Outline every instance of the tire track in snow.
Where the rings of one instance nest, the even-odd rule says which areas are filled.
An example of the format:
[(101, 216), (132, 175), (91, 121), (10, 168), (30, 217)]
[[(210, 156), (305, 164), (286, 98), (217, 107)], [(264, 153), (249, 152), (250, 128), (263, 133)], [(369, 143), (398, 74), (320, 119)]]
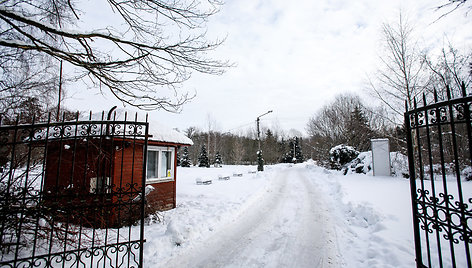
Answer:
[(339, 266), (333, 225), (323, 197), (315, 184), (305, 175), (306, 169), (298, 167), (287, 169), (279, 171), (271, 181), (271, 186), (264, 195), (244, 212), (237, 219), (221, 229), (216, 231), (214, 235), (207, 240), (185, 250), (178, 256), (161, 267), (335, 267)]

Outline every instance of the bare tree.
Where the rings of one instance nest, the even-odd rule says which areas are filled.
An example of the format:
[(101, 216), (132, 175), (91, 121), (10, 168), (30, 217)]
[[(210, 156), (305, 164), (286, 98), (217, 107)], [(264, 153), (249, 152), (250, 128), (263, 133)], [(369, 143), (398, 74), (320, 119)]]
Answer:
[(322, 108), (313, 116), (309, 120), (307, 127), (307, 131), (310, 136), (320, 135), (328, 138), (335, 142), (345, 142), (345, 138), (344, 136), (346, 132), (347, 126), (350, 120), (351, 112), (357, 107), (364, 107), (359, 97), (360, 96), (349, 94), (341, 94), (336, 96), (333, 101)]
[(365, 106), (357, 95), (347, 94), (337, 95), (334, 101), (326, 105), (322, 108), (313, 116), (309, 120), (307, 127), (307, 131), (310, 137), (310, 144), (312, 148), (312, 157), (316, 160), (327, 160), (328, 156), (328, 152), (331, 147), (344, 143), (346, 143), (362, 150), (367, 150), (370, 144), (369, 140), (377, 134), (384, 127), (373, 119), (379, 116), (375, 109), (371, 109)]
[(70, 63), (82, 71), (83, 76), (88, 78), (94, 83), (108, 88), (113, 95), (123, 102), (144, 109), (163, 109), (169, 111), (178, 111), (185, 102), (192, 98), (191, 94), (179, 92), (178, 86), (189, 78), (193, 71), (210, 74), (221, 74), (228, 63), (208, 58), (207, 53), (221, 44), (223, 40), (217, 40), (210, 42), (206, 40), (204, 26), (209, 17), (217, 12), (219, 4), (218, 0), (209, 0), (201, 3), (195, 0), (177, 0), (173, 1), (153, 0), (119, 1), (111, 0), (107, 1), (109, 7), (120, 19), (104, 29), (96, 29), (88, 31), (75, 27), (80, 22), (85, 24), (90, 23), (81, 19), (79, 5), (84, 5), (86, 1), (54, 0), (4, 0), (0, 6), (0, 48), (2, 55), (13, 57), (26, 51), (37, 53)]
[(2, 55), (0, 58), (0, 72), (1, 76), (0, 83), (0, 117), (6, 120), (13, 120), (20, 113), (28, 109), (25, 104), (35, 102), (36, 106), (39, 110), (34, 111), (36, 116), (40, 116), (41, 112), (45, 112), (51, 106), (54, 99), (53, 93), (56, 93), (58, 79), (59, 73), (57, 68), (51, 64), (50, 60), (42, 55), (29, 51), (22, 51), (16, 54), (2, 53), (6, 52), (0, 48)]
[(386, 23), (382, 25), (382, 33), (384, 40), (384, 54), (380, 57), (383, 67), (378, 71), (377, 76), (379, 84), (369, 79), (370, 86), (376, 97), (382, 101), (389, 109), (393, 113), (393, 117), (397, 117), (401, 120), (404, 110), (405, 100), (409, 107), (413, 107), (414, 98), (421, 94), (426, 86), (424, 83), (425, 79), (424, 62), (416, 42), (413, 38), (413, 28), (400, 12), (398, 22), (390, 24)]
[(470, 64), (472, 60), (472, 53), (462, 53), (457, 48), (456, 50), (450, 42), (446, 47), (442, 49), (439, 56), (435, 59), (432, 59), (426, 55), (424, 56), (424, 60), (430, 72), (430, 81), (428, 84), (432, 85), (427, 89), (430, 91), (437, 90), (441, 99), (446, 99), (446, 88), (451, 89), (452, 97), (457, 97), (462, 95), (461, 88), (462, 83), (464, 83), (467, 89), (472, 83), (472, 70)]
[(244, 157), (246, 151), (244, 147), (242, 139), (236, 139), (234, 143), (234, 144), (232, 152), (232, 159), (233, 159), (235, 164), (242, 164), (242, 161)]
[(471, 1), (465, 0), (444, 0), (447, 2), (436, 7), (437, 10), (445, 10), (447, 11), (443, 14), (442, 14), (440, 18), (444, 17), (444, 16), (448, 15), (453, 12), (460, 8), (464, 7), (464, 8), (468, 9), (467, 13), (468, 12), (472, 9)]
[[(218, 128), (218, 123), (210, 113), (208, 113), (206, 119), (207, 120), (206, 124), (207, 130), (208, 128), (207, 143), (208, 157), (212, 160), (215, 154), (217, 150), (218, 152), (217, 145), (217, 133), (219, 133), (215, 130)], [(213, 140), (213, 144), (211, 144), (212, 142)]]

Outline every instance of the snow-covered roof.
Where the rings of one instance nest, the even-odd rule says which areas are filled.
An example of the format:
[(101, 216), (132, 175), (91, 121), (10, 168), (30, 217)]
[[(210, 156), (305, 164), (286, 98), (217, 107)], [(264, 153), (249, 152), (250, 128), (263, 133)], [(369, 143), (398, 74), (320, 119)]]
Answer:
[(184, 134), (176, 130), (172, 129), (153, 119), (148, 119), (149, 125), (149, 134), (153, 136), (149, 138), (149, 140), (158, 141), (169, 142), (188, 145), (193, 145), (193, 141)]
[[(155, 118), (149, 115), (147, 121), (149, 124), (148, 134), (150, 135), (149, 140), (154, 141), (166, 142), (180, 144), (189, 145), (193, 145), (193, 141), (184, 134), (160, 122)], [(125, 120), (125, 114), (127, 121), (134, 121), (137, 114), (137, 122), (146, 122), (146, 113), (142, 112), (128, 111), (124, 109), (116, 109), (112, 114), (110, 120), (114, 120), (119, 121)], [(85, 114), (79, 118), (82, 120), (103, 120), (107, 119), (108, 112), (102, 112), (92, 113), (91, 119), (89, 114)]]

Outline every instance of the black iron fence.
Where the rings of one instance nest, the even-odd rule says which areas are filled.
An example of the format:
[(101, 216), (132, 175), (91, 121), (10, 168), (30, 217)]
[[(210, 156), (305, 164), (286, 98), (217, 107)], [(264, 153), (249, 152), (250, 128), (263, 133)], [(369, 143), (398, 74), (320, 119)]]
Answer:
[(17, 124), (3, 125), (0, 119), (0, 267), (142, 267), (144, 235), (145, 171), (148, 122), (138, 122), (136, 116), (129, 121), (125, 113), (123, 121), (105, 120), (103, 112), (97, 121), (91, 114), (87, 119), (64, 122), (34, 122), (30, 124)]
[(448, 89), (446, 101), (438, 101), (438, 96), (435, 91), (433, 103), (428, 105), (424, 94), (421, 107), (415, 101), (413, 109), (405, 113), (405, 124), (407, 128), (407, 136), (411, 191), (417, 267), (472, 267), (470, 247), (472, 232), (472, 211), (470, 206), (472, 202), (472, 172), (472, 137), (471, 114), (472, 96), (466, 96), (465, 86), (462, 85), (462, 98), (452, 99)]

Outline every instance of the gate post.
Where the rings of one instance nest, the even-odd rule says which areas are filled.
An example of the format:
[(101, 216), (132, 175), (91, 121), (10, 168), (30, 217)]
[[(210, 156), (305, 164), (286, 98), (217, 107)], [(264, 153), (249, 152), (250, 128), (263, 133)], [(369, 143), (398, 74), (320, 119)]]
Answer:
[(422, 268), (425, 267), (422, 260), (421, 245), (419, 226), (419, 219), (417, 215), (418, 208), (416, 188), (416, 180), (414, 160), (414, 155), (413, 148), (411, 130), (410, 132), (411, 124), (406, 102), (405, 104), (406, 111), (404, 115), (404, 123), (406, 128), (407, 148), (408, 152), (409, 172), (410, 189), (411, 197), (414, 236), (416, 261), (418, 268)]
[(145, 209), (146, 197), (145, 198), (146, 179), (147, 156), (147, 150), (149, 134), (148, 132), (149, 130), (149, 124), (148, 119), (146, 114), (145, 135), (143, 149), (143, 164), (142, 177), (141, 186), (142, 184), (141, 194), (142, 198), (141, 199), (141, 217), (140, 222), (141, 220), (140, 229), (140, 249), (139, 264), (139, 268), (143, 268), (144, 241), (145, 243), (144, 232)]

